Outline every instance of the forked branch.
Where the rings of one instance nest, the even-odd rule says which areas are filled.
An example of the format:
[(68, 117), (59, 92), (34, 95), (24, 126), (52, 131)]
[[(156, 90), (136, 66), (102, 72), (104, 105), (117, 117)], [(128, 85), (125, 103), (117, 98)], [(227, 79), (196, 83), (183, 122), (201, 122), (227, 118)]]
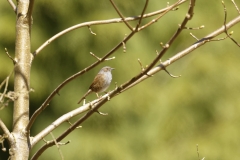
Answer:
[[(224, 28), (225, 28), (224, 32), (226, 33), (227, 37), (231, 39), (236, 45), (240, 47), (240, 45), (237, 41), (233, 39), (229, 33), (228, 34), (226, 25), (227, 15), (227, 9), (224, 3), (224, 1), (222, 1), (222, 4), (224, 8), (224, 16), (225, 14), (224, 19)], [(237, 9), (239, 8), (237, 7), (236, 7)], [(234, 4), (236, 5), (235, 2)]]

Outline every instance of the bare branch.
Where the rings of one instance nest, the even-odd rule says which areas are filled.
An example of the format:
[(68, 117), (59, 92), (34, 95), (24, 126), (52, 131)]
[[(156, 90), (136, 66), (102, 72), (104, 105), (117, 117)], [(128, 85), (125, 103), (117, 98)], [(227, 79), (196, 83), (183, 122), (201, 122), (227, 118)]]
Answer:
[(146, 2), (142, 11), (141, 17), (140, 18), (138, 22), (138, 24), (135, 30), (137, 31), (139, 26), (140, 26), (145, 12), (147, 8), (149, 0), (146, 0)]
[(240, 14), (240, 11), (237, 5), (234, 0), (231, 0), (239, 14)]
[(97, 57), (96, 55), (91, 52), (89, 53), (99, 61), (101, 61), (101, 58)]
[(162, 68), (167, 74), (173, 78), (177, 78), (181, 77), (181, 75), (177, 76), (174, 75), (169, 72), (168, 71), (165, 67), (164, 65), (160, 64)]
[[(69, 121), (71, 120), (67, 120), (67, 122), (71, 125), (73, 124)], [(82, 126), (77, 126), (79, 127), (75, 127), (77, 128), (75, 129), (82, 128)], [(85, 104), (84, 103), (84, 105), (85, 105)]]
[(110, 0), (111, 3), (118, 14), (122, 19), (123, 21), (130, 30), (133, 31), (134, 30), (128, 22), (127, 22), (122, 14), (113, 1), (114, 0)]
[(59, 153), (62, 160), (64, 160), (64, 157), (62, 153), (58, 143), (55, 138), (52, 132), (50, 132), (50, 133), (57, 148)]
[(159, 16), (156, 18), (152, 20), (146, 24), (141, 27), (139, 27), (138, 31), (139, 31), (153, 24), (154, 23), (155, 23), (166, 14), (171, 11), (177, 6), (181, 4), (182, 1), (181, 0), (172, 5), (167, 8), (169, 9), (167, 9), (163, 12), (161, 12)]
[[(88, 26), (97, 25), (107, 24), (116, 23), (121, 23), (123, 22), (122, 18), (117, 18), (113, 19), (105, 20), (95, 21), (87, 22), (75, 25), (68, 28), (60, 32), (49, 39), (41, 45), (38, 49), (33, 52), (34, 57), (39, 54), (39, 52), (52, 42), (61, 36), (76, 29)], [(172, 9), (173, 4), (172, 6), (170, 6), (160, 10), (146, 14), (144, 14), (142, 18), (146, 18), (160, 14), (164, 12), (170, 8)], [(141, 15), (137, 16), (131, 17), (128, 17), (123, 20), (128, 21), (132, 21), (139, 20), (141, 17)], [(187, 1), (188, 0), (179, 0), (178, 6), (179, 5)], [(175, 5), (174, 7), (176, 7)]]
[[(99, 61), (102, 61), (102, 58), (100, 58), (91, 52), (89, 53)], [(114, 57), (110, 58), (106, 58), (105, 61), (112, 60), (116, 58)]]
[(196, 36), (191, 33), (190, 34), (191, 36), (198, 41), (199, 41), (199, 40)]
[(108, 114), (109, 113), (104, 113), (97, 110), (96, 111), (97, 113), (103, 116), (107, 116)]
[[(75, 116), (85, 112), (92, 108), (92, 104), (94, 104), (100, 100), (97, 100), (99, 99), (95, 100), (84, 105), (79, 107), (78, 108), (67, 113), (60, 117), (39, 133), (35, 136), (32, 138), (31, 147), (32, 147), (44, 137), (56, 128), (61, 124), (66, 121), (71, 124), (70, 128), (71, 128), (73, 124), (70, 123), (69, 119), (70, 119)], [(108, 96), (106, 95), (102, 96), (104, 97)], [(79, 127), (78, 125), (77, 127)]]
[(16, 6), (12, 0), (7, 0), (11, 6), (15, 13), (17, 13), (17, 9)]
[(7, 48), (5, 48), (5, 52), (9, 58), (13, 61), (14, 64), (16, 64), (16, 60), (14, 60), (8, 52)]
[[(145, 74), (147, 74), (148, 71), (153, 68), (156, 63), (157, 65), (157, 63), (166, 52), (173, 42), (178, 36), (181, 32), (189, 20), (192, 18), (193, 14), (193, 9), (195, 4), (195, 0), (191, 0), (189, 5), (189, 9), (188, 12), (180, 26), (172, 37), (166, 44), (162, 50), (149, 66), (147, 67), (143, 73), (138, 75), (135, 77), (133, 78), (138, 79), (141, 77)], [(177, 5), (176, 3), (175, 5)]]
[(14, 137), (13, 136), (8, 129), (1, 119), (0, 117), (0, 127), (7, 136), (6, 137), (7, 140), (11, 143), (15, 142), (14, 141)]
[(225, 31), (224, 32), (226, 33), (227, 37), (231, 39), (236, 45), (240, 47), (240, 44), (235, 40), (228, 34), (226, 26), (227, 12), (226, 6), (225, 5), (223, 0), (222, 3), (222, 4), (224, 8), (225, 17), (224, 18), (224, 25)]
[[(193, 53), (191, 52), (205, 44), (207, 42), (212, 42), (210, 40), (213, 38), (225, 32), (225, 28), (223, 25), (222, 27), (218, 29), (206, 36), (204, 37), (207, 37), (202, 39), (209, 39), (209, 40), (203, 41), (200, 43), (196, 43), (182, 51), (178, 53), (161, 64), (150, 70), (147, 74), (149, 75), (153, 75), (162, 70), (163, 70), (163, 68), (162, 66), (166, 67), (165, 68), (178, 60), (182, 58), (188, 54)], [(233, 20), (226, 24), (227, 29), (231, 29), (230, 28), (238, 23), (240, 23), (240, 16), (237, 17), (233, 19)], [(143, 76), (135, 82), (130, 85), (123, 90), (123, 91), (127, 90), (132, 87), (146, 79), (150, 77), (146, 75)], [(210, 37), (212, 38), (207, 38)]]

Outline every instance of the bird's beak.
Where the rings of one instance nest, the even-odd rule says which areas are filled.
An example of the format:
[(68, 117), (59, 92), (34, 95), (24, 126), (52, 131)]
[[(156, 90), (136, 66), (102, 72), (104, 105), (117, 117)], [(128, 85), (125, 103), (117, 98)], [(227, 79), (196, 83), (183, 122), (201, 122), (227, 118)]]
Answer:
[(116, 68), (111, 68), (111, 70), (114, 70)]

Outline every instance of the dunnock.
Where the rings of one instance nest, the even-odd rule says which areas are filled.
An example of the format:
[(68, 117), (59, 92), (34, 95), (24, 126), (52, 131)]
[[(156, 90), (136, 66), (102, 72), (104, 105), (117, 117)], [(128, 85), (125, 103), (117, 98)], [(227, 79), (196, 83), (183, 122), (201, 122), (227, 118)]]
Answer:
[(98, 98), (98, 93), (103, 92), (108, 88), (110, 84), (112, 79), (112, 76), (111, 71), (115, 68), (112, 68), (108, 66), (104, 67), (103, 67), (96, 76), (93, 81), (89, 88), (89, 89), (85, 95), (84, 93), (84, 96), (79, 100), (78, 105), (84, 98), (85, 100), (86, 96), (92, 92), (95, 92)]

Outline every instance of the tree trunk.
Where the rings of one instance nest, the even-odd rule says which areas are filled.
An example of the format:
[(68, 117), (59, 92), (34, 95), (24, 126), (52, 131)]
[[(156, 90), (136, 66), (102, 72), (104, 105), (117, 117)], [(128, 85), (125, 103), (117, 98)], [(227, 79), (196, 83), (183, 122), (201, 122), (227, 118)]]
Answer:
[(14, 101), (13, 122), (13, 135), (15, 139), (15, 143), (11, 145), (11, 154), (12, 152), (11, 159), (14, 160), (27, 160), (29, 156), (29, 152), (28, 141), (26, 134), (25, 129), (29, 121), (29, 99), (30, 83), (30, 79), (31, 59), (32, 59), (30, 51), (30, 32), (31, 22), (30, 15), (28, 15), (29, 0), (19, 0), (17, 6), (16, 29), (15, 55), (15, 68), (14, 87), (14, 91), (16, 96), (16, 100)]

